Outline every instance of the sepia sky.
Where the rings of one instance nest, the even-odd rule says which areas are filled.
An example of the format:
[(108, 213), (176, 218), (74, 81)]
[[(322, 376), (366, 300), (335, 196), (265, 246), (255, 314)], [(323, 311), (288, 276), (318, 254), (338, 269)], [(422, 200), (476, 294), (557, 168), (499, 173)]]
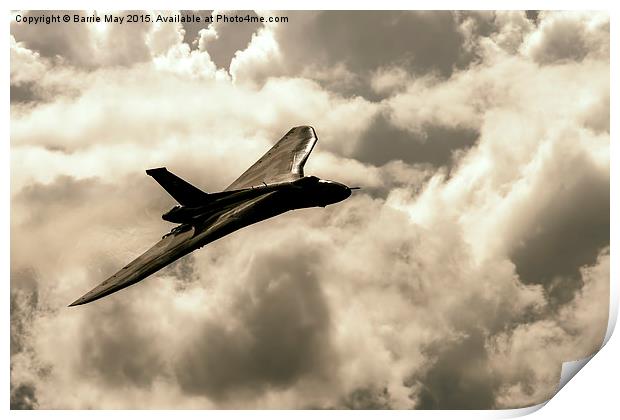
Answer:
[[(289, 23), (243, 24), (18, 24), (12, 15), (11, 30), (11, 407), (52, 409), (95, 408), (508, 408), (532, 405), (550, 398), (558, 384), (561, 362), (581, 358), (599, 348), (607, 326), (609, 294), (609, 18), (606, 14), (569, 12), (260, 12), (262, 16), (288, 16)], [(207, 192), (222, 190), (294, 125), (314, 126), (320, 139), (306, 165), (306, 173), (363, 188), (346, 201), (330, 207), (294, 211), (236, 232), (190, 255), (136, 285), (88, 305), (70, 308), (66, 306), (145, 250), (172, 227), (159, 217), (176, 203), (143, 171), (162, 165)]]

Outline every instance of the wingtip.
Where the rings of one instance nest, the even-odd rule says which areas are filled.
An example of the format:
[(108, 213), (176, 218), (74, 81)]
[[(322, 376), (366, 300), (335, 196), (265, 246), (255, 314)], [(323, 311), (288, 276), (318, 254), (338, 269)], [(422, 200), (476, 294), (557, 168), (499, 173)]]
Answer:
[(289, 133), (300, 130), (303, 131), (308, 131), (310, 132), (312, 137), (317, 138), (316, 132), (313, 126), (309, 125), (301, 125), (293, 127), (292, 127)]
[(69, 303), (68, 307), (72, 307), (82, 305), (91, 301), (91, 299), (86, 299), (85, 296), (82, 296), (70, 304)]

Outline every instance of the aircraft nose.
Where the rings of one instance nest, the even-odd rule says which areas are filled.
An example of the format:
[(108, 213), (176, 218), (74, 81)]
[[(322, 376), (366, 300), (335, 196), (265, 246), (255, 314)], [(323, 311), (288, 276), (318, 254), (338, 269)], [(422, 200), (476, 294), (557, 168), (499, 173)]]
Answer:
[(321, 180), (321, 185), (324, 186), (322, 190), (323, 200), (321, 206), (332, 204), (342, 201), (348, 198), (351, 194), (351, 189), (347, 186), (343, 184), (333, 181)]
[(335, 202), (339, 202), (344, 200), (348, 198), (351, 194), (351, 189), (347, 186), (343, 184), (334, 182), (335, 186), (337, 187), (334, 192), (335, 198)]
[(351, 190), (348, 186), (344, 186), (343, 197), (342, 201), (350, 196), (351, 196)]

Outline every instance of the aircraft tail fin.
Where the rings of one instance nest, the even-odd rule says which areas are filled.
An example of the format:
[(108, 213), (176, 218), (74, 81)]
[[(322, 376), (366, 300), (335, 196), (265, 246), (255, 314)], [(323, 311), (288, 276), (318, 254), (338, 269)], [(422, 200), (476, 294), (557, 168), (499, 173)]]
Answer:
[(157, 181), (176, 201), (185, 206), (192, 206), (197, 205), (204, 201), (208, 196), (208, 194), (199, 189), (170, 172), (164, 167), (146, 170), (146, 173)]

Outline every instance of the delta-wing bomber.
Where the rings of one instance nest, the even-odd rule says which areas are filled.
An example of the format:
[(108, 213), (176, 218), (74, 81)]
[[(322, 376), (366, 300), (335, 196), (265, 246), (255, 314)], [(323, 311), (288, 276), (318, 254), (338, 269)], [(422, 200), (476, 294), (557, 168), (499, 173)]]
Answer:
[(162, 216), (164, 220), (178, 224), (156, 244), (102, 283), (69, 305), (74, 306), (94, 301), (140, 281), (180, 258), (205, 245), (244, 227), (292, 210), (313, 207), (322, 207), (345, 200), (351, 195), (351, 188), (337, 182), (320, 179), (314, 176), (304, 176), (303, 167), (317, 140), (315, 130), (308, 125), (293, 128), (264, 155), (222, 192), (206, 193), (163, 168), (146, 170), (179, 204)]

